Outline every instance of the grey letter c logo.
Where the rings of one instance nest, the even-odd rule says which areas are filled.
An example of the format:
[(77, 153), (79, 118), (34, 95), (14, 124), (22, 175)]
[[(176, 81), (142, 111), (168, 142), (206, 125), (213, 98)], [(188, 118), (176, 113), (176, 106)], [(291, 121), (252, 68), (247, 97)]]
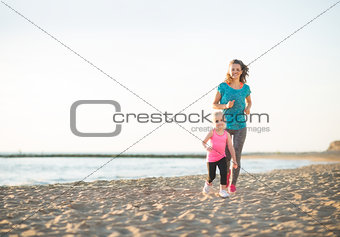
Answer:
[(120, 133), (122, 129), (122, 125), (118, 124), (116, 127), (115, 131), (108, 133), (84, 133), (77, 130), (76, 125), (76, 109), (79, 105), (84, 104), (110, 104), (114, 106), (116, 111), (116, 112), (120, 112), (121, 108), (119, 103), (113, 100), (78, 100), (71, 105), (70, 114), (70, 127), (73, 134), (80, 137), (111, 137), (116, 136)]

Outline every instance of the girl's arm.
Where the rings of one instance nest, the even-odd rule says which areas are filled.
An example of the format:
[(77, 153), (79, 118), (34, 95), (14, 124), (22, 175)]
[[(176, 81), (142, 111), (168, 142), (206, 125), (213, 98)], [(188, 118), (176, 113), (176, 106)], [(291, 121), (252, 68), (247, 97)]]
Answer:
[(250, 95), (247, 97), (246, 98), (246, 105), (247, 103), (245, 110), (243, 111), (247, 114), (250, 114), (250, 109), (252, 105), (252, 103)]
[(228, 109), (232, 107), (233, 107), (234, 103), (235, 100), (227, 102), (229, 103), (227, 104), (221, 104), (219, 103), (221, 99), (221, 95), (219, 91), (217, 91), (213, 104), (213, 109)]
[(235, 168), (235, 170), (238, 166), (236, 159), (235, 151), (231, 141), (231, 137), (229, 133), (227, 133), (228, 138), (227, 140), (228, 144), (227, 144), (232, 158), (233, 164), (233, 168)]
[(205, 138), (202, 142), (203, 147), (208, 151), (211, 151), (212, 149), (207, 143), (210, 138), (211, 138), (213, 134), (213, 130), (209, 131), (209, 132)]

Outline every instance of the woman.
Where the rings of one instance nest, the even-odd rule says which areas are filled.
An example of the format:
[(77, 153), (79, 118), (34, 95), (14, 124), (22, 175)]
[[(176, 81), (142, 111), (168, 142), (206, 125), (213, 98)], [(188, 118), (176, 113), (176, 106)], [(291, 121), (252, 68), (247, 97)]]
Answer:
[[(238, 167), (233, 169), (233, 175), (231, 184), (229, 188), (229, 192), (232, 193), (236, 192), (236, 184), (240, 170), (241, 164), (241, 153), (245, 140), (247, 131), (246, 124), (246, 114), (250, 114), (250, 109), (252, 104), (250, 94), (251, 92), (249, 86), (245, 84), (249, 69), (241, 60), (234, 59), (229, 64), (226, 80), (219, 85), (213, 104), (213, 109), (223, 109), (224, 117), (227, 124), (226, 129), (233, 139), (233, 145), (235, 150)], [(226, 146), (226, 155), (228, 163), (228, 169), (230, 166), (230, 162), (231, 156), (228, 148)], [(230, 171), (229, 173), (227, 183), (227, 187), (229, 184)]]

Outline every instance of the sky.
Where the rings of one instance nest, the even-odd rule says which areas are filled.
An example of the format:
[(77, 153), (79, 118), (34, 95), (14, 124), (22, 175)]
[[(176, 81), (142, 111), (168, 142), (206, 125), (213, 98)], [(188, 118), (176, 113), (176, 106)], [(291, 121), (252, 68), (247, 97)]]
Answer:
[[(58, 40), (53, 39), (2, 3), (0, 5), (0, 152), (53, 152), (106, 153), (110, 152), (137, 153), (205, 153), (201, 143), (211, 126), (210, 122), (188, 123), (167, 123), (158, 128), (160, 123), (138, 123), (135, 119), (123, 124), (119, 135), (111, 137), (78, 137), (70, 130), (70, 110), (73, 103), (79, 100), (113, 100), (119, 103), (123, 114), (132, 113), (179, 113), (182, 109), (187, 116), (191, 113), (208, 114), (213, 112), (212, 104), (219, 84), (224, 81), (229, 62), (234, 59), (239, 59), (248, 64), (337, 2), (320, 0), (308, 1), (196, 1), (43, 1), (3, 1)], [(297, 152), (326, 150), (331, 142), (340, 139), (340, 115), (338, 93), (339, 89), (340, 33), (338, 28), (340, 20), (340, 3), (249, 65), (248, 83), (253, 103), (251, 113), (268, 114), (269, 121), (247, 123), (249, 128), (243, 152)], [(112, 105), (101, 105), (83, 104), (76, 109), (76, 122), (78, 131), (90, 133), (115, 131), (117, 125), (112, 118), (116, 111)]]

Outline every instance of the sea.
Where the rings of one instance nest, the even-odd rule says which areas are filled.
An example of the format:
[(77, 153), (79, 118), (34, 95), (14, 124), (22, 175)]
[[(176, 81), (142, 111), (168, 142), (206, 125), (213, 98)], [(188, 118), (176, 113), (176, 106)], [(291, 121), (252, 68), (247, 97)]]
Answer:
[[(134, 179), (152, 177), (168, 177), (192, 175), (207, 174), (207, 167), (205, 159), (199, 158), (131, 158), (127, 157), (121, 158), (97, 158), (93, 157), (89, 158), (79, 157), (27, 157), (23, 158), (0, 158), (0, 186), (27, 185), (38, 185), (73, 182), (80, 181), (88, 182), (98, 180)], [(291, 169), (314, 164), (327, 164), (335, 162), (319, 162), (307, 160), (275, 159), (266, 158), (264, 159), (242, 159), (241, 173), (258, 173), (271, 171), (277, 169)]]

